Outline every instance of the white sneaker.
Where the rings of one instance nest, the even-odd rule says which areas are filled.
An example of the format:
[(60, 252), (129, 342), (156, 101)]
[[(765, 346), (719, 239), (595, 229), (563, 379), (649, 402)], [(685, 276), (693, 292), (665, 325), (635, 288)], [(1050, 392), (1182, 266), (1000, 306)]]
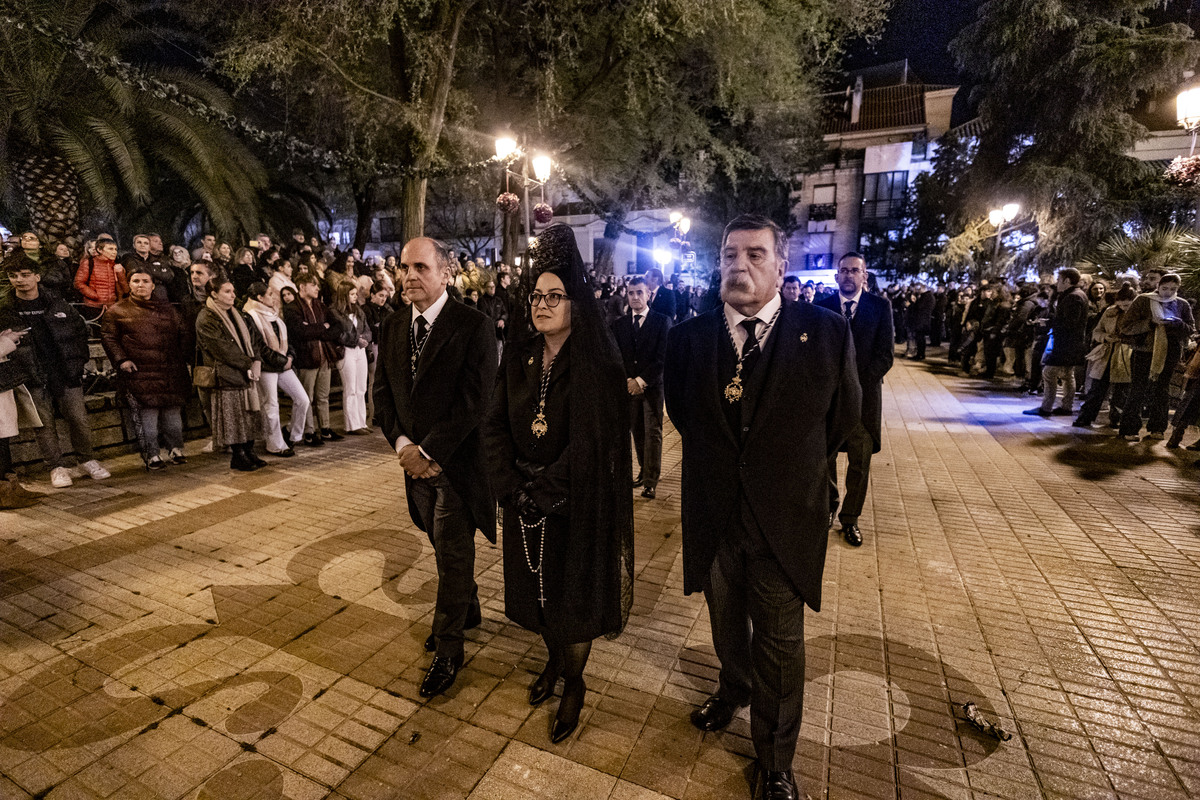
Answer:
[(70, 472), (66, 467), (58, 467), (51, 470), (51, 483), (54, 488), (66, 488), (71, 486), (73, 482)]
[(111, 477), (111, 473), (98, 462), (97, 460), (93, 459), (80, 464), (79, 467), (90, 476), (93, 480), (102, 480)]
[(203, 447), (201, 451), (203, 453), (210, 453), (214, 452), (214, 442), (210, 439)]
[(1122, 438), (1128, 442), (1141, 442), (1141, 437), (1136, 434), (1130, 434), (1132, 435), (1127, 435)]

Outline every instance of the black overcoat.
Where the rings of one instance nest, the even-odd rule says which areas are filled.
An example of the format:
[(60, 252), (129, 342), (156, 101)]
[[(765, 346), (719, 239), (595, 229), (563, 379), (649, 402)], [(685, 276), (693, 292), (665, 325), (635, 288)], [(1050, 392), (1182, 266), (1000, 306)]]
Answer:
[[(496, 377), (497, 361), (492, 323), (488, 316), (448, 299), (429, 331), (414, 379), (410, 364), (410, 345), (413, 317), (412, 305), (403, 308), (383, 322), (374, 389), (375, 422), (393, 447), (402, 434), (421, 447), (438, 465), (467, 508), (474, 526), (491, 541), (496, 542), (495, 507), (482, 442), (481, 425), (487, 414)], [(409, 490), (409, 514), (421, 531), (431, 531), (434, 520), (423, 520)], [(406, 475), (406, 487), (411, 487), (412, 478)]]
[[(851, 322), (858, 376), (862, 392), (862, 421), (873, 442), (873, 454), (881, 449), (882, 384), (884, 377), (894, 364), (894, 332), (891, 303), (881, 297), (865, 292), (860, 295), (859, 305)], [(818, 301), (817, 305), (842, 314), (841, 295), (836, 293)]]
[(811, 304), (785, 303), (741, 399), (741, 432), (731, 428), (724, 409), (724, 385), (718, 371), (718, 348), (729, 347), (722, 306), (673, 327), (669, 334), (664, 386), (667, 410), (683, 442), (681, 515), (684, 547), (684, 589), (687, 594), (701, 590), (720, 543), (735, 530), (735, 517), (745, 506), (782, 567), (808, 605), (819, 611), (828, 529), (828, 460), (860, 419), (861, 400), (851, 332), (844, 317)]

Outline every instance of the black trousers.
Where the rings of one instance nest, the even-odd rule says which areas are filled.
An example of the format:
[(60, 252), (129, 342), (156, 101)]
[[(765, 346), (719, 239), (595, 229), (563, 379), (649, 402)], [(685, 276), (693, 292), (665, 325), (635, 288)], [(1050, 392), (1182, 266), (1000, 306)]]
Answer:
[(664, 415), (664, 397), (662, 386), (646, 388), (641, 396), (630, 397), (630, 418), (635, 454), (644, 479), (644, 486), (652, 488), (656, 487), (661, 472), (662, 434)]
[(1142, 423), (1142, 408), (1146, 408), (1148, 417), (1146, 426), (1149, 433), (1163, 433), (1167, 430), (1169, 415), (1169, 390), (1175, 367), (1180, 358), (1180, 347), (1174, 342), (1169, 342), (1166, 363), (1162, 371), (1155, 379), (1150, 376), (1153, 358), (1152, 351), (1134, 350), (1131, 356), (1131, 381), (1129, 394), (1119, 431), (1122, 436), (1139, 434)]
[(828, 460), (828, 471), (830, 498), (830, 512), (838, 512), (839, 521), (844, 525), (856, 523), (861, 515), (869, 485), (870, 465), (874, 442), (869, 432), (860, 422), (849, 435), (845, 444), (848, 463), (846, 475), (846, 495), (839, 505), (838, 478), (838, 457), (836, 453)]
[(411, 491), (434, 551), (438, 575), (438, 585), (432, 631), (435, 637), (437, 657), (462, 659), (464, 647), (464, 629), (468, 616), (478, 619), (480, 612), (477, 585), (474, 578), (475, 547), (474, 542), (475, 527), (464, 503), (443, 474), (431, 479), (411, 481)]
[(1111, 426), (1120, 428), (1123, 410), (1126, 406), (1130, 384), (1126, 383), (1111, 384), (1111, 370), (1107, 368), (1102, 378), (1094, 379), (1085, 396), (1084, 402), (1076, 421), (1090, 424), (1095, 422), (1104, 401), (1111, 390), (1110, 405), (1108, 419)]
[[(927, 327), (923, 328), (916, 328), (913, 333), (915, 337), (915, 343), (916, 349), (915, 358), (918, 360), (924, 360), (926, 357), (926, 351), (927, 341), (930, 336), (930, 328)], [(935, 342), (934, 346), (938, 346)]]
[(739, 522), (719, 548), (703, 588), (709, 611), (714, 647), (721, 664), (718, 693), (739, 706), (750, 701), (751, 735), (758, 761), (765, 770), (791, 770), (802, 720), (805, 658), (804, 637), (804, 601), (782, 569), (760, 532)]

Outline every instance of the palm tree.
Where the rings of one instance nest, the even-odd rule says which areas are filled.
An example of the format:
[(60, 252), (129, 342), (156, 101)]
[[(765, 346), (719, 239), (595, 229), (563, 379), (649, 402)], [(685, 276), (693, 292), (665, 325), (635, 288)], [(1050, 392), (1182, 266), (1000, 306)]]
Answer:
[(1149, 269), (1156, 269), (1180, 274), (1185, 291), (1195, 294), (1200, 290), (1200, 237), (1188, 227), (1172, 226), (1145, 228), (1132, 233), (1120, 232), (1114, 234), (1099, 244), (1092, 258), (1077, 264), (1081, 271), (1098, 272), (1111, 279), (1135, 271), (1142, 274)]
[[(11, 0), (4, 4), (23, 25), (0, 24), (0, 191), (14, 191), (26, 207), (31, 228), (41, 237), (78, 241), (81, 201), (85, 200), (108, 217), (155, 203), (156, 177), (168, 172), (199, 200), (218, 234), (230, 238), (260, 228), (259, 193), (268, 184), (265, 168), (241, 142), (219, 125), (200, 118), (118, 72), (116, 67), (100, 68), (76, 42), (88, 42), (94, 54), (122, 59), (136, 47), (144, 50), (147, 34), (166, 42), (173, 32), (163, 26), (161, 12), (144, 24), (138, 17), (154, 11), (155, 3), (137, 7), (125, 0)], [(172, 83), (210, 107), (230, 113), (233, 105), (226, 94), (196, 73), (177, 68), (141, 66), (142, 73)]]

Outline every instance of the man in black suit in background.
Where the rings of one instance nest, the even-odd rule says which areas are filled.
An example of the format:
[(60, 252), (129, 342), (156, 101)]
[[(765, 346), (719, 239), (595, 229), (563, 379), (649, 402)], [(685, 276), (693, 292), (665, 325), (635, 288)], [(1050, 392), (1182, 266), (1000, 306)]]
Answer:
[(703, 730), (723, 729), (740, 706), (750, 703), (751, 733), (756, 756), (755, 795), (776, 800), (801, 798), (792, 769), (801, 720), (804, 686), (804, 605), (819, 611), (828, 529), (827, 487), (828, 461), (860, 418), (860, 393), (850, 326), (842, 315), (808, 304), (783, 304), (778, 290), (786, 267), (786, 234), (767, 217), (740, 216), (726, 226), (721, 251), (721, 306), (670, 329), (664, 380), (666, 407), (683, 440), (682, 510), (685, 593), (703, 590), (709, 610), (714, 646), (721, 664), (718, 691), (692, 714), (692, 723)]
[(449, 298), (447, 287), (451, 274), (449, 251), (431, 239), (417, 237), (402, 249), (400, 270), (404, 290), (410, 304), (383, 323), (375, 387), (375, 421), (396, 451), (406, 474), (405, 483), (410, 516), (419, 528), (427, 533), (435, 552), (438, 586), (432, 632), (425, 649), (436, 653), (419, 690), (423, 698), (441, 694), (453, 684), (463, 660), (464, 629), (477, 626), (482, 620), (474, 574), (474, 533), (477, 528), (495, 543), (495, 506), (484, 458), (479, 427), (488, 410), (497, 371), (494, 325), (488, 317)]
[(839, 509), (837, 481), (837, 452), (829, 458), (830, 518), (837, 512), (843, 537), (853, 547), (861, 546), (863, 540), (858, 524), (868, 488), (871, 456), (881, 449), (882, 380), (894, 364), (894, 332), (891, 303), (866, 291), (867, 273), (865, 261), (860, 254), (851, 252), (839, 259), (837, 278), (839, 292), (821, 300), (816, 304), (842, 315), (849, 321), (854, 341), (859, 381), (862, 392), (862, 414), (860, 423), (850, 432), (842, 449), (847, 453), (846, 495)]
[(676, 296), (672, 289), (664, 288), (664, 276), (661, 270), (657, 268), (650, 268), (644, 273), (648, 292), (648, 304), (651, 310), (661, 313), (670, 320), (674, 320), (676, 313)]
[(635, 275), (626, 281), (629, 313), (618, 318), (612, 324), (613, 333), (620, 351), (627, 378), (627, 389), (631, 398), (630, 419), (635, 451), (640, 468), (634, 487), (645, 484), (641, 496), (654, 500), (661, 469), (662, 435), (664, 404), (662, 381), (670, 319), (658, 312), (649, 309), (646, 281), (641, 275)]

